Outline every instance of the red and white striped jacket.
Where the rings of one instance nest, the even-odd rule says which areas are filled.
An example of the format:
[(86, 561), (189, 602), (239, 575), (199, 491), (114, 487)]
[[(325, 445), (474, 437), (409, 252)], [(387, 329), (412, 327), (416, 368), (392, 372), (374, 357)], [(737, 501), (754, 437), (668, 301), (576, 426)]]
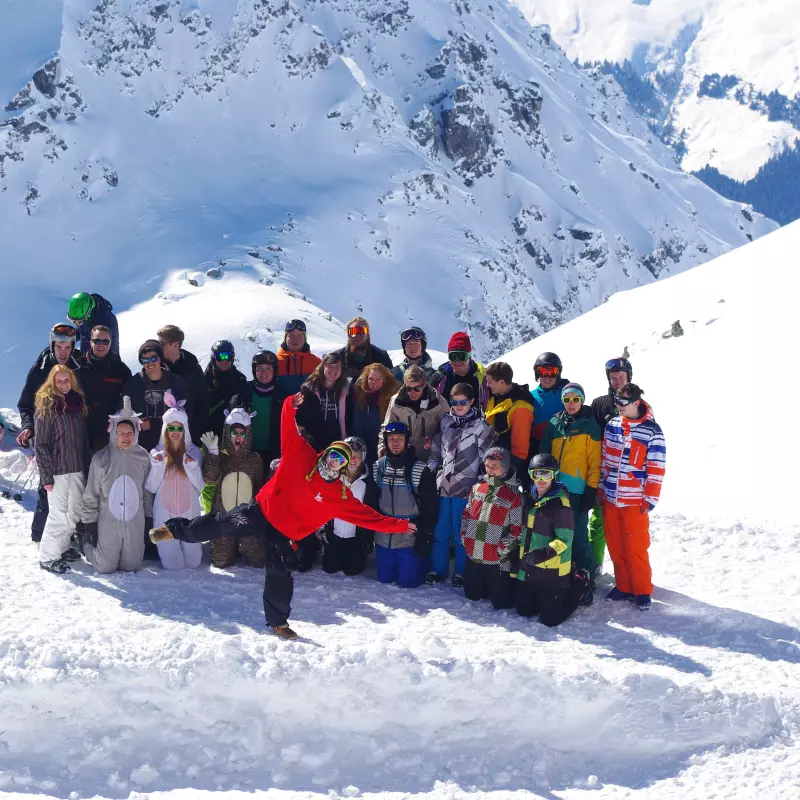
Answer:
[(629, 420), (621, 416), (613, 417), (606, 426), (602, 446), (601, 477), (600, 489), (603, 499), (613, 505), (620, 507), (641, 506), (643, 502), (653, 509), (658, 501), (665, 472), (666, 454), (665, 439), (660, 426), (656, 423), (650, 406), (646, 404), (646, 415), (641, 420)]

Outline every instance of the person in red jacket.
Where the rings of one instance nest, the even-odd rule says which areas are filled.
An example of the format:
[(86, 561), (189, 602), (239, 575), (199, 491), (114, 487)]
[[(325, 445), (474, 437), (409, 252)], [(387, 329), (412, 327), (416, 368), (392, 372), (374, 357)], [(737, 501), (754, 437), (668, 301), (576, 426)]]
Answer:
[(334, 442), (319, 454), (299, 433), (295, 421), (297, 408), (303, 401), (303, 394), (298, 394), (285, 399), (281, 420), (281, 459), (276, 471), (250, 504), (240, 506), (229, 512), (202, 515), (190, 521), (180, 518), (169, 519), (165, 525), (150, 532), (151, 539), (156, 542), (172, 538), (188, 542), (201, 542), (220, 537), (260, 536), (264, 540), (266, 552), (266, 569), (263, 599), (266, 622), (280, 638), (292, 639), (297, 636), (288, 624), (293, 587), (292, 570), (297, 566), (296, 543), (310, 535), (331, 519), (337, 518), (374, 531), (391, 534), (416, 533), (416, 526), (407, 520), (385, 516), (369, 508), (355, 498), (341, 478), (351, 456), (351, 448), (344, 442)]

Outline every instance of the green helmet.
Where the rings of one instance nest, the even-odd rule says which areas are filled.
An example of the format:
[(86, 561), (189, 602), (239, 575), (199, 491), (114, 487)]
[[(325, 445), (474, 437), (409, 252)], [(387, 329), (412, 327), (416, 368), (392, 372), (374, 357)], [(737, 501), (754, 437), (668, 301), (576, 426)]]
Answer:
[(91, 318), (96, 308), (96, 303), (93, 296), (84, 292), (79, 292), (72, 297), (69, 302), (67, 316), (74, 323), (79, 325)]

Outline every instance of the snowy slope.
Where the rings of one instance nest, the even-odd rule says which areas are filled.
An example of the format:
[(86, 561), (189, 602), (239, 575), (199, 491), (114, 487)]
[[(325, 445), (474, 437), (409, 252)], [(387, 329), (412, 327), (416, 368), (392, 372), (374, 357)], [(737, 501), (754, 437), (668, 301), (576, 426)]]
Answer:
[[(483, 1), (467, 7), (456, 0), (285, 2), (208, 0), (192, 3), (109, 0), (65, 0), (58, 58), (45, 64), (10, 103), (0, 133), (0, 236), (6, 292), (16, 300), (2, 367), (15, 385), (51, 323), (61, 318), (66, 298), (79, 288), (99, 291), (132, 316), (123, 329), (147, 333), (173, 317), (202, 316), (191, 346), (203, 353), (235, 315), (219, 306), (238, 302), (247, 317), (235, 340), (268, 329), (290, 309), (271, 303), (259, 281), (308, 300), (307, 314), (346, 320), (360, 310), (372, 321), (377, 342), (391, 346), (409, 321), (427, 326), (432, 344), (442, 350), (452, 330), (468, 327), (482, 356), (488, 358), (600, 303), (608, 295), (693, 266), (772, 229), (773, 224), (720, 197), (677, 169), (669, 150), (655, 140), (609, 77), (586, 78), (540, 30), (532, 30), (516, 9)], [(185, 275), (221, 265), (226, 277), (194, 290)], [(16, 389), (4, 387), (0, 401), (13, 403)], [(216, 294), (234, 276), (237, 292)], [(142, 336), (122, 343), (132, 353)], [(179, 308), (199, 294), (190, 312)]]
[[(761, 166), (800, 140), (800, 24), (795, 3), (789, 0), (754, 3), (747, 0), (623, 0), (514, 0), (533, 24), (550, 24), (554, 39), (582, 63), (627, 64), (635, 74), (649, 82), (655, 105), (653, 121), (685, 149), (681, 165), (689, 172), (708, 166), (739, 182), (753, 179)], [(633, 83), (630, 88), (640, 93), (643, 87)]]
[[(777, 394), (789, 410), (798, 389), (790, 285), (800, 226), (796, 224), (685, 274), (616, 296), (596, 310), (508, 355), (522, 378), (539, 349), (556, 349), (590, 393), (603, 390), (602, 362), (625, 346), (668, 437), (668, 472), (663, 501), (653, 518), (651, 555), (656, 586), (653, 609), (646, 616), (627, 605), (597, 602), (554, 631), (468, 601), (445, 585), (406, 592), (375, 584), (370, 573), (350, 579), (313, 572), (298, 576), (292, 616), (302, 640), (285, 644), (263, 633), (260, 572), (242, 567), (171, 575), (151, 566), (135, 575), (96, 576), (86, 566), (64, 579), (40, 572), (28, 536), (29, 510), (2, 500), (0, 578), (0, 797), (324, 800), (357, 797), (379, 800), (495, 800), (625, 798), (656, 800), (790, 800), (800, 793), (800, 607), (797, 578), (800, 537), (791, 491), (792, 417), (768, 413), (769, 398)], [(0, 453), (0, 474), (14, 473), (23, 456)], [(678, 317), (686, 334), (681, 338), (660, 337)]]

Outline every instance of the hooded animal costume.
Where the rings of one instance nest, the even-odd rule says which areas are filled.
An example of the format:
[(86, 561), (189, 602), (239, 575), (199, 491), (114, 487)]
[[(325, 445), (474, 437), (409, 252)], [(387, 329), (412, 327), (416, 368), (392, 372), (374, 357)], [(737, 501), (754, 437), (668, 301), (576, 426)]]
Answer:
[[(135, 571), (142, 567), (145, 544), (143, 534), (148, 526), (147, 519), (152, 517), (152, 495), (145, 488), (150, 469), (150, 455), (138, 443), (140, 423), (138, 414), (132, 409), (129, 397), (124, 396), (122, 411), (109, 416), (109, 444), (96, 453), (91, 462), (87, 484), (84, 492), (81, 519), (85, 528), (84, 543), (86, 557), (99, 573), (110, 573), (118, 570)], [(130, 448), (124, 449), (118, 446), (116, 435), (118, 426), (122, 423), (132, 425), (134, 437)]]
[[(204, 461), (203, 475), (206, 483), (216, 485), (212, 508), (213, 513), (230, 511), (238, 506), (249, 504), (265, 482), (262, 458), (252, 450), (252, 433), (251, 414), (241, 408), (235, 408), (226, 415), (219, 453), (209, 452)], [(238, 539), (231, 537), (221, 537), (211, 541), (211, 560), (213, 565), (219, 568), (229, 567), (238, 560), (237, 543), (248, 564), (261, 568), (265, 566), (265, 553), (263, 544), (258, 536), (251, 536)], [(234, 447), (231, 429), (235, 424), (245, 428), (245, 436), (238, 450)]]

